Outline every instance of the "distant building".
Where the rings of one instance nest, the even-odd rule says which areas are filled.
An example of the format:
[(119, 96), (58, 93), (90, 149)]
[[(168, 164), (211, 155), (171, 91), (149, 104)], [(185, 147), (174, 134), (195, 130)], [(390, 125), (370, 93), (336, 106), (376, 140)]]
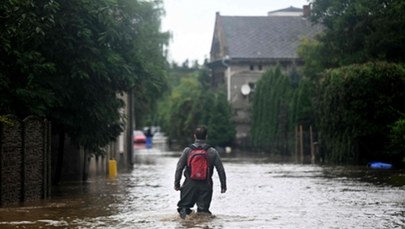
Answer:
[(216, 12), (216, 19), (210, 54), (210, 62), (208, 65), (212, 71), (212, 86), (219, 88), (224, 87), (233, 110), (233, 120), (236, 125), (236, 144), (243, 146), (249, 144), (249, 137), (251, 120), (250, 115), (251, 100), (255, 87), (256, 82), (266, 70), (279, 64), (287, 74), (291, 72), (298, 66), (304, 64), (298, 56), (296, 51), (302, 38), (306, 37), (312, 38), (323, 29), (320, 25), (314, 25), (306, 18), (309, 14), (309, 7), (304, 5), (304, 9), (292, 7), (275, 11), (268, 12), (268, 16), (223, 16)]

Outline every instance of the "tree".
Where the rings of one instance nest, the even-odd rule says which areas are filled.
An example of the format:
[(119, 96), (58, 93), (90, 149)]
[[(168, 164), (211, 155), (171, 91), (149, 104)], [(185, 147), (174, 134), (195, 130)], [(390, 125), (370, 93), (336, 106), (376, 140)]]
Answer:
[(301, 40), (300, 44), (297, 50), (297, 53), (304, 62), (304, 66), (302, 68), (302, 75), (306, 78), (310, 80), (314, 83), (318, 81), (320, 74), (324, 69), (329, 67), (329, 61), (330, 55), (327, 53), (323, 53), (324, 51), (322, 42), (316, 39), (308, 39), (306, 38)]
[(217, 93), (210, 89), (209, 80), (209, 72), (205, 68), (191, 70), (188, 67), (179, 69), (175, 68), (171, 70), (172, 83), (179, 82), (179, 85), (174, 84), (170, 94), (160, 104), (159, 108), (160, 118), (163, 124), (163, 127), (171, 140), (176, 142), (176, 146), (181, 147), (193, 142), (193, 132), (196, 127), (200, 125), (204, 125), (208, 126), (208, 143), (217, 146), (228, 146), (232, 144), (235, 134), (235, 130), (230, 118), (230, 107), (224, 95)]
[[(0, 54), (4, 57), (0, 62), (0, 89), (2, 98), (0, 102), (1, 114), (10, 113), (23, 117), (29, 114), (36, 114), (52, 120), (53, 132), (59, 133), (62, 144), (66, 133), (70, 136), (74, 142), (84, 146), (88, 150), (95, 151), (114, 140), (122, 132), (125, 119), (119, 112), (125, 103), (117, 96), (133, 88), (138, 99), (144, 88), (152, 95), (160, 95), (159, 91), (164, 87), (164, 70), (166, 63), (163, 49), (167, 43), (167, 34), (160, 32), (161, 1), (107, 0), (90, 1), (84, 0), (58, 1), (29, 1), (8, 1), (0, 6), (2, 25), (0, 29)], [(155, 100), (149, 99), (145, 103), (152, 104)]]
[[(362, 0), (315, 0), (312, 5), (311, 18), (315, 23), (321, 23), (325, 29), (315, 40), (305, 40), (298, 50), (298, 54), (304, 61), (304, 78), (309, 79), (313, 89), (308, 93), (316, 103), (311, 107), (316, 107), (316, 124), (320, 129), (321, 143), (325, 146), (327, 159), (331, 162), (363, 162), (368, 159), (388, 158), (388, 126), (393, 126), (403, 108), (394, 101), (401, 97), (400, 91), (393, 90), (397, 83), (401, 84), (402, 73), (401, 66), (392, 63), (402, 63), (404, 59), (404, 50), (405, 32), (397, 28), (402, 28), (405, 23), (405, 18), (401, 13), (405, 8), (405, 2), (396, 0), (381, 1), (375, 0), (368, 1)], [(387, 95), (387, 90), (392, 93)]]
[(215, 99), (212, 108), (208, 110), (209, 114), (208, 131), (209, 131), (208, 136), (208, 143), (211, 145), (224, 147), (228, 146), (232, 146), (235, 136), (236, 132), (235, 127), (232, 121), (231, 116), (231, 108), (224, 93), (218, 93), (214, 95)]
[(136, 1), (95, 1), (73, 0), (69, 1), (12, 1), (2, 6), (5, 23), (3, 36), (1, 40), (4, 45), (2, 51), (7, 57), (1, 64), (3, 71), (1, 83), (3, 90), (2, 111), (19, 115), (35, 114), (48, 117), (60, 131), (65, 132), (88, 149), (95, 150), (116, 138), (122, 130), (124, 117), (120, 116), (119, 109), (125, 104), (116, 96), (132, 87), (136, 88), (136, 95), (139, 99), (145, 87), (148, 93), (158, 95), (164, 85), (164, 74), (165, 62), (163, 48), (167, 41), (167, 34), (159, 32), (161, 11), (159, 1), (152, 2)]
[(169, 38), (169, 33), (165, 32), (160, 32), (161, 22), (161, 17), (163, 14), (162, 1), (154, 1), (153, 4), (139, 4), (140, 9), (134, 9), (138, 17), (142, 18), (142, 23), (138, 23), (141, 32), (137, 36), (135, 45), (136, 49), (134, 50), (135, 56), (141, 63), (145, 71), (142, 73), (143, 77), (135, 86), (136, 91), (134, 100), (135, 102), (135, 112), (136, 126), (144, 126), (148, 123), (156, 124), (157, 102), (166, 91), (169, 90), (169, 81), (167, 77), (167, 70), (169, 67), (166, 58), (166, 51), (165, 49), (168, 44)]
[(192, 134), (194, 129), (200, 124), (199, 121), (205, 111), (200, 104), (198, 100), (201, 94), (201, 90), (197, 81), (191, 77), (182, 79), (180, 83), (173, 91), (170, 97), (170, 110), (168, 120), (168, 130), (169, 138), (177, 141), (178, 145), (184, 146), (192, 142), (193, 136)]
[(389, 0), (385, 1), (375, 0), (315, 0), (312, 5), (311, 18), (315, 23), (322, 23), (325, 27), (324, 34), (318, 39), (321, 43), (321, 55), (319, 59), (328, 56), (324, 61), (324, 67), (328, 67), (342, 66), (355, 63), (363, 63), (372, 60), (397, 61), (405, 61), (405, 48), (403, 45), (405, 42), (405, 31), (397, 28), (402, 28), (405, 23), (405, 17), (402, 12), (405, 10), (405, 2), (400, 0)]
[(48, 31), (54, 27), (55, 23), (55, 15), (57, 12), (59, 4), (53, 1), (21, 1), (7, 1), (0, 5), (0, 55), (2, 58), (0, 60), (0, 114), (13, 114), (24, 117), (30, 114), (34, 114), (44, 116), (49, 108), (58, 102), (55, 92), (43, 83), (54, 76), (56, 69), (55, 64), (45, 56), (39, 47), (45, 41)]
[(267, 71), (257, 83), (253, 102), (252, 115), (252, 140), (253, 146), (260, 150), (268, 152), (288, 153), (288, 140), (289, 124), (289, 106), (291, 98), (291, 93), (292, 89), (289, 77), (282, 73), (280, 67), (275, 68), (277, 69)]
[(404, 156), (402, 162), (405, 163), (404, 158), (405, 160), (405, 118), (403, 114), (402, 113), (402, 117), (390, 125), (390, 136), (389, 134), (391, 145), (391, 149), (396, 153), (400, 154)]
[(349, 163), (366, 162), (369, 160), (377, 160), (388, 159), (389, 145), (390, 126), (394, 125), (394, 132), (396, 131), (395, 127), (400, 127), (399, 123), (395, 124), (401, 117), (405, 110), (405, 93), (403, 89), (405, 86), (405, 69), (403, 65), (380, 62), (374, 63), (370, 62), (362, 65), (352, 65), (330, 70), (326, 72), (322, 82), (316, 104), (319, 109), (318, 115), (319, 127), (322, 134), (322, 138), (327, 149), (327, 159), (334, 162)]
[(314, 115), (315, 109), (313, 105), (313, 98), (315, 95), (314, 84), (308, 79), (305, 78), (300, 80), (298, 86), (292, 93), (292, 97), (290, 103), (291, 110), (290, 119), (291, 117), (290, 124), (291, 126), (295, 126), (298, 124), (306, 123), (309, 124), (314, 124)]

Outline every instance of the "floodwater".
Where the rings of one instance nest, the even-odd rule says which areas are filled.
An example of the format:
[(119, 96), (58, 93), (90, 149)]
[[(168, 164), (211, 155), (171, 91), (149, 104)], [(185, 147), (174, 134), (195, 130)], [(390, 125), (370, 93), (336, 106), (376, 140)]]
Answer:
[(193, 214), (184, 220), (176, 214), (176, 204), (180, 194), (173, 189), (173, 180), (175, 167), (179, 153), (171, 153), (153, 150), (137, 150), (133, 172), (120, 173), (115, 180), (104, 177), (92, 177), (87, 184), (66, 184), (53, 189), (53, 196), (51, 200), (38, 203), (33, 206), (25, 206), (0, 208), (0, 228), (222, 228), (386, 228), (405, 228), (405, 171), (372, 170), (365, 167), (339, 167), (282, 163), (274, 163), (265, 157), (234, 157), (226, 155), (223, 159), (228, 179), (228, 192), (221, 195), (218, 177), (214, 174), (214, 195), (211, 206), (212, 216)]

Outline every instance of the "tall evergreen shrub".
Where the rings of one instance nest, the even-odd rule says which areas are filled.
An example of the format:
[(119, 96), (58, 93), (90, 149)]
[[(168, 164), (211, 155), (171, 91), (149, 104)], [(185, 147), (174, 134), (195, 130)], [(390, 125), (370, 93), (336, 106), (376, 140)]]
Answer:
[(252, 128), (251, 132), (252, 136), (252, 143), (255, 148), (266, 152), (288, 152), (288, 139), (289, 125), (288, 127), (289, 117), (288, 115), (292, 89), (289, 77), (282, 73), (280, 68), (278, 66), (276, 69), (267, 71), (257, 83), (253, 102), (252, 117)]
[(405, 111), (405, 69), (403, 65), (383, 62), (371, 63), (351, 65), (326, 71), (320, 84), (320, 88), (319, 95), (317, 99), (318, 117), (319, 125), (322, 136), (323, 143), (327, 150), (326, 158), (333, 162), (365, 162), (369, 160), (387, 159), (388, 153), (390, 125), (397, 121)]

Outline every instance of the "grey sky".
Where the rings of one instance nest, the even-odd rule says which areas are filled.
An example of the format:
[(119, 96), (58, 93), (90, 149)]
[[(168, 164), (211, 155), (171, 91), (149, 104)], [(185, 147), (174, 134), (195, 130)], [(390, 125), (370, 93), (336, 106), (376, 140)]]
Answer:
[(210, 47), (214, 28), (215, 18), (216, 11), (222, 15), (229, 16), (266, 16), (267, 12), (287, 8), (291, 6), (302, 8), (302, 6), (308, 4), (308, 0), (163, 0), (166, 14), (162, 21), (162, 30), (172, 32), (172, 39), (169, 48), (169, 61), (174, 61), (180, 64), (187, 59), (191, 61), (196, 60), (201, 64), (205, 58), (209, 58)]

